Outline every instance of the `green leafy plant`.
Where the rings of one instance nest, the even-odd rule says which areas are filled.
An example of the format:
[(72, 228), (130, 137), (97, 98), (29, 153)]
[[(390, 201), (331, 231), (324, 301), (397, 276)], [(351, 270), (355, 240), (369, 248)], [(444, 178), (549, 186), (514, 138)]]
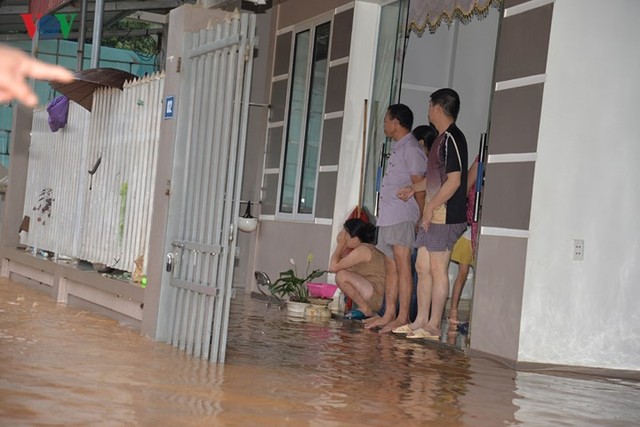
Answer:
[(271, 285), (270, 289), (273, 294), (282, 297), (288, 297), (289, 301), (308, 303), (309, 299), (308, 289), (306, 285), (310, 281), (323, 275), (326, 270), (315, 269), (309, 273), (310, 266), (314, 256), (310, 253), (307, 258), (307, 266), (304, 277), (299, 277), (297, 273), (295, 261), (290, 259), (293, 268), (279, 273), (279, 278)]

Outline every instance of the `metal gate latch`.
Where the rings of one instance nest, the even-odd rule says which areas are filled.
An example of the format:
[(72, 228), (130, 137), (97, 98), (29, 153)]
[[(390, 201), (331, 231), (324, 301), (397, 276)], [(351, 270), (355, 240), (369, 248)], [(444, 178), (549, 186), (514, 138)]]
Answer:
[(167, 255), (166, 270), (167, 272), (171, 272), (173, 268), (173, 262), (174, 254), (172, 253), (168, 253)]

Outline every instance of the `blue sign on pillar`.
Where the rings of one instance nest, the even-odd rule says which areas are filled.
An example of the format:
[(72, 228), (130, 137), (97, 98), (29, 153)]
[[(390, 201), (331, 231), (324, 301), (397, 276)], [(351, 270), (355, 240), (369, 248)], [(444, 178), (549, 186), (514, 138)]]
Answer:
[(167, 96), (165, 100), (164, 119), (170, 119), (174, 118), (175, 104), (175, 96), (173, 95), (169, 95), (171, 96)]

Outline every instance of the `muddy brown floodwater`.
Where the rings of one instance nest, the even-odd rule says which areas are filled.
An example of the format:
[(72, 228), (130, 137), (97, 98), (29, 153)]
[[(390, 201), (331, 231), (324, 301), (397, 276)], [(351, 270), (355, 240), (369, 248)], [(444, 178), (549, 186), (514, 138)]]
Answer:
[(44, 291), (0, 278), (0, 425), (5, 426), (390, 426), (626, 426), (640, 425), (640, 384), (636, 381), (569, 374), (557, 375), (513, 371), (487, 359), (470, 358), (462, 352), (439, 344), (410, 341), (404, 338), (365, 331), (358, 323), (331, 319), (320, 321), (296, 321), (261, 301), (242, 296), (234, 299), (230, 319), (226, 365), (217, 365), (188, 357), (166, 344), (151, 341), (125, 325), (77, 307), (59, 305)]

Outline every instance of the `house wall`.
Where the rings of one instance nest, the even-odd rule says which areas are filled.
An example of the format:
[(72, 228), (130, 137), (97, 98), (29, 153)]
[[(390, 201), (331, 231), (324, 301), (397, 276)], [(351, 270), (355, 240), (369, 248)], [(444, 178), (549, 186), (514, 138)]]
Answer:
[[(634, 285), (640, 269), (636, 261), (640, 239), (632, 230), (640, 199), (634, 186), (639, 174), (635, 166), (640, 150), (636, 140), (640, 124), (633, 116), (638, 110), (636, 98), (640, 59), (628, 53), (636, 51), (640, 30), (635, 24), (640, 4), (630, 1), (616, 1), (616, 6), (602, 9), (597, 1), (559, 0), (552, 2), (507, 0), (498, 44), (486, 180), (471, 331), (471, 350), (498, 356), (517, 366), (546, 364), (630, 370), (640, 370), (640, 347), (637, 328), (640, 318), (636, 308), (640, 299)], [(585, 239), (584, 260), (573, 260), (573, 239)]]
[(12, 133), (10, 143), (10, 151), (12, 158), (8, 175), (9, 184), (7, 188), (5, 199), (1, 232), (2, 247), (15, 248), (19, 241), (18, 231), (23, 218), (23, 211), (27, 179), (30, 137), (33, 114), (33, 110), (25, 107), (21, 104), (15, 104), (13, 113)]
[[(636, 162), (640, 157), (638, 107), (640, 56), (630, 52), (638, 52), (640, 2), (619, 0), (602, 10), (596, 0), (556, 0), (553, 11), (533, 190), (530, 229), (524, 289), (519, 360), (524, 361), (621, 369), (640, 370), (640, 314), (637, 309), (640, 302), (637, 283), (640, 272), (640, 236), (632, 230), (640, 204), (637, 182), (640, 177)], [(584, 261), (573, 261), (573, 239), (585, 239)]]
[(279, 2), (279, 5), (273, 8), (277, 10), (277, 28), (282, 29), (290, 26), (295, 25), (342, 6), (354, 2), (351, 0), (325, 0), (321, 1), (295, 0), (284, 0)]
[[(270, 73), (263, 71), (272, 69), (275, 34), (272, 30), (276, 15), (270, 8), (266, 13), (256, 15), (256, 28), (258, 45), (254, 53), (253, 73), (252, 78), (249, 113), (247, 135), (241, 194), (241, 200), (245, 202), (252, 201), (251, 214), (259, 219), (262, 207), (260, 203), (263, 168), (267, 122), (269, 115), (269, 105)], [(253, 275), (256, 253), (256, 247), (259, 231), (255, 231), (250, 233), (239, 231), (237, 235), (237, 255), (233, 276), (233, 284), (235, 288), (243, 289), (249, 292), (255, 284)], [(244, 215), (247, 205), (242, 203), (240, 207), (240, 214)]]
[(501, 22), (495, 70), (496, 85), (491, 108), (488, 154), (482, 207), (481, 228), (478, 245), (477, 265), (471, 329), (472, 348), (502, 357), (515, 363), (518, 356), (525, 265), (527, 261), (527, 250), (533, 181), (537, 146), (537, 131), (540, 122), (541, 96), (544, 80), (553, 4), (521, 3), (531, 7), (518, 11), (517, 1), (505, 1), (505, 18)]
[[(273, 65), (269, 70), (269, 101), (270, 109), (265, 140), (264, 159), (260, 198), (260, 222), (256, 238), (254, 271), (264, 271), (274, 280), (279, 272), (291, 268), (289, 261), (293, 257), (302, 274), (308, 254), (314, 254), (313, 268), (326, 268), (329, 260), (334, 209), (336, 201), (336, 190), (342, 140), (346, 90), (350, 61), (350, 49), (353, 14), (353, 2), (336, 0), (325, 2), (303, 2), (288, 1), (274, 7), (271, 32)], [(294, 40), (293, 26), (316, 18), (321, 15), (333, 19), (331, 44), (320, 159), (314, 219), (306, 222), (285, 220), (278, 217), (278, 192), (286, 124), (286, 107), (289, 85), (290, 50)], [(245, 283), (251, 283), (247, 290), (256, 290), (256, 283), (251, 279), (253, 271), (245, 269)]]
[[(333, 212), (332, 236), (336, 236), (342, 228), (343, 222), (353, 211), (359, 202), (359, 184), (361, 180), (360, 168), (362, 164), (364, 119), (363, 115), (365, 98), (371, 101), (374, 83), (375, 67), (378, 34), (381, 18), (381, 8), (378, 2), (368, 1), (356, 1), (354, 5), (354, 16), (350, 42), (349, 63), (346, 90), (346, 98), (343, 114), (343, 125), (339, 148), (338, 146), (340, 164), (337, 175), (337, 183), (335, 193), (335, 204)], [(368, 112), (368, 122), (373, 121), (373, 105), (369, 105)], [(335, 249), (336, 241), (333, 237), (328, 255)]]

